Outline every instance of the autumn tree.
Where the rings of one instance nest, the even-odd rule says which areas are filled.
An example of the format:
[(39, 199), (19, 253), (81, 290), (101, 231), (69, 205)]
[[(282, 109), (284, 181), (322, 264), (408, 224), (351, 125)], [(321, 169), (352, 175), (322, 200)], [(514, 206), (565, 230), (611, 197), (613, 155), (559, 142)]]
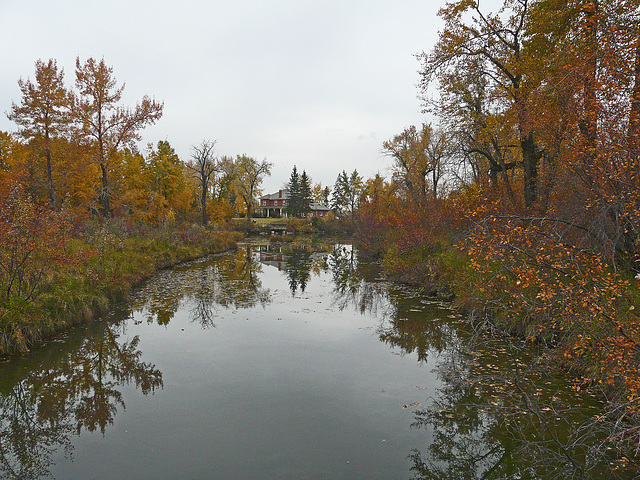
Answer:
[(234, 158), (230, 156), (224, 155), (217, 160), (218, 169), (215, 189), (212, 193), (211, 206), (210, 210), (212, 218), (219, 222), (233, 217), (237, 211), (237, 204), (239, 197), (236, 184), (237, 170)]
[(253, 206), (256, 201), (256, 197), (261, 193), (260, 186), (265, 177), (270, 175), (273, 164), (264, 159), (260, 162), (253, 158), (246, 155), (238, 155), (235, 162), (237, 174), (236, 181), (238, 192), (244, 201), (246, 209), (246, 217), (248, 221), (250, 220)]
[(29, 317), (28, 305), (44, 292), (53, 274), (64, 266), (72, 263), (73, 257), (67, 253), (70, 239), (70, 231), (67, 218), (64, 212), (54, 212), (37, 205), (24, 191), (23, 187), (16, 184), (0, 205), (0, 325), (2, 325), (2, 348), (6, 351), (27, 349), (27, 332), (22, 331), (26, 324), (18, 320)]
[(394, 163), (393, 167), (395, 176), (405, 187), (408, 196), (417, 207), (423, 207), (425, 201), (427, 190), (427, 181), (426, 177), (429, 172), (429, 166), (426, 158), (422, 132), (418, 132), (415, 126), (411, 126), (390, 140), (383, 143), (383, 152), (387, 155), (393, 158)]
[(29, 78), (17, 80), (22, 94), (21, 104), (12, 103), (12, 109), (6, 116), (19, 126), (19, 135), (28, 140), (33, 140), (36, 146), (40, 148), (45, 157), (47, 190), (50, 205), (54, 206), (56, 202), (52, 170), (51, 145), (52, 139), (62, 135), (68, 125), (72, 97), (64, 85), (64, 73), (63, 69), (58, 70), (56, 60), (50, 59), (46, 64), (41, 60), (35, 61), (35, 84)]
[(215, 175), (217, 170), (216, 161), (214, 154), (214, 148), (217, 141), (203, 140), (200, 145), (191, 147), (191, 162), (186, 165), (188, 169), (199, 184), (199, 190), (202, 224), (206, 226), (208, 221), (207, 212), (207, 200), (210, 189), (215, 179)]
[(191, 200), (191, 195), (184, 164), (168, 141), (157, 142), (157, 148), (150, 150), (146, 164), (151, 184), (150, 188), (154, 197), (153, 202), (164, 211), (164, 217), (170, 216), (179, 211), (186, 212)]
[[(500, 114), (502, 122), (507, 122), (517, 130), (517, 140), (523, 174), (523, 196), (526, 207), (532, 207), (538, 197), (538, 166), (543, 154), (530, 122), (529, 101), (530, 94), (537, 86), (533, 72), (537, 66), (529, 64), (524, 46), (526, 21), (530, 8), (530, 0), (505, 0), (503, 9), (497, 14), (482, 12), (478, 2), (460, 0), (448, 4), (439, 11), (439, 15), (445, 20), (445, 26), (436, 45), (429, 54), (423, 53), (418, 56), (422, 63), (420, 87), (423, 97), (428, 98), (429, 87), (437, 80), (445, 84), (453, 71), (467, 68), (470, 62), (474, 63), (492, 101), (491, 108)], [(495, 154), (500, 151), (493, 146)]]
[(161, 118), (164, 105), (146, 96), (132, 108), (119, 105), (125, 85), (118, 86), (117, 81), (113, 74), (113, 68), (106, 65), (103, 58), (99, 62), (90, 57), (83, 65), (77, 57), (76, 62), (76, 86), (78, 90), (78, 97), (73, 109), (73, 115), (78, 127), (81, 138), (92, 147), (94, 161), (99, 165), (101, 172), (101, 188), (99, 194), (99, 199), (105, 216), (111, 216), (109, 171), (111, 162), (118, 149), (124, 146), (135, 148), (135, 143), (141, 139), (139, 131), (147, 125), (152, 125)]
[(408, 196), (418, 208), (424, 208), (429, 199), (437, 200), (438, 196), (438, 187), (446, 169), (446, 164), (450, 151), (449, 141), (446, 134), (442, 131), (434, 128), (429, 124), (423, 124), (420, 130), (413, 126), (408, 127), (404, 131), (383, 143), (383, 152), (393, 159), (393, 165), (394, 175), (398, 183), (403, 185)]
[(539, 68), (523, 73), (522, 109), (502, 115), (502, 124), (518, 132), (522, 156), (518, 161), (526, 162), (524, 143), (531, 135), (555, 181), (549, 182), (544, 205), (538, 188), (538, 214), (510, 210), (498, 199), (466, 210), (476, 226), (464, 243), (473, 269), (484, 284), (475, 291), (494, 319), (504, 322), (509, 328), (553, 345), (557, 360), (581, 367), (577, 384), (604, 383), (610, 386), (608, 410), (620, 412), (613, 422), (622, 448), (638, 441), (636, 429), (640, 383), (638, 359), (640, 323), (635, 292), (640, 270), (640, 165), (636, 148), (636, 123), (640, 105), (637, 97), (639, 73), (638, 3), (633, 1), (535, 2), (523, 22), (525, 34), (522, 53)]
[(16, 179), (15, 164), (17, 163), (16, 158), (22, 156), (23, 145), (10, 135), (9, 133), (0, 131), (0, 198), (3, 198), (7, 196), (11, 188), (12, 183), (19, 180)]
[(153, 201), (155, 196), (151, 191), (152, 183), (149, 170), (148, 170), (144, 156), (138, 153), (134, 153), (127, 149), (123, 152), (119, 152), (119, 172), (122, 177), (120, 180), (120, 193), (113, 203), (112, 207), (114, 211), (134, 219), (152, 223), (156, 218)]
[(350, 175), (343, 171), (337, 177), (332, 194), (331, 208), (339, 214), (344, 214), (351, 218), (359, 208), (360, 200), (365, 188), (363, 179), (355, 169)]
[(387, 182), (379, 173), (366, 181), (357, 216), (359, 225), (358, 232), (358, 242), (369, 255), (376, 256), (381, 256), (388, 247), (387, 243), (388, 233), (392, 231), (397, 231), (401, 226), (406, 226), (403, 216), (403, 210), (398, 193), (399, 187), (395, 181)]

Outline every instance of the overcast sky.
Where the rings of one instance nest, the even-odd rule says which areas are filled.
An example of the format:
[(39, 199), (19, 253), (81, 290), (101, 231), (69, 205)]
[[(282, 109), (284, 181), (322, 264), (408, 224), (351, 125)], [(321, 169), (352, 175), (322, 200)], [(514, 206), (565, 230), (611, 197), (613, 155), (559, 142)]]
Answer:
[(147, 143), (168, 140), (183, 160), (189, 160), (190, 146), (207, 139), (217, 140), (217, 155), (245, 154), (274, 163), (272, 175), (262, 184), (266, 194), (276, 190), (288, 180), (293, 164), (310, 175), (314, 181), (332, 186), (339, 171), (357, 169), (366, 179), (378, 172), (385, 174), (390, 161), (381, 154), (381, 143), (411, 125), (428, 120), (422, 113), (417, 90), (419, 64), (414, 55), (433, 46), (442, 23), (435, 13), (445, 0), (223, 0), (113, 0), (102, 2), (90, 0), (0, 0), (0, 55), (2, 70), (0, 77), (0, 130), (13, 132), (17, 127), (5, 117), (12, 101), (20, 102), (19, 78), (34, 78), (34, 61), (54, 58), (64, 70), (67, 85), (72, 87), (75, 77), (75, 59), (104, 58), (119, 82), (127, 82), (122, 103), (133, 106), (145, 93), (164, 102), (164, 115), (157, 124), (144, 130), (141, 151)]

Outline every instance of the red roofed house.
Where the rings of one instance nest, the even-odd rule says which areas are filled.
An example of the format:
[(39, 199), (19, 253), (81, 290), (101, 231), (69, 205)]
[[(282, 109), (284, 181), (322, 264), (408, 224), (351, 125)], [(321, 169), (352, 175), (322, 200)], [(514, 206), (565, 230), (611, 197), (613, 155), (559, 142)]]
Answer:
[[(261, 217), (286, 217), (286, 208), (288, 203), (289, 193), (288, 189), (280, 189), (278, 192), (260, 197), (260, 207)], [(312, 211), (305, 215), (305, 218), (316, 217), (325, 217), (331, 210), (330, 208), (322, 203), (313, 202), (310, 206)]]

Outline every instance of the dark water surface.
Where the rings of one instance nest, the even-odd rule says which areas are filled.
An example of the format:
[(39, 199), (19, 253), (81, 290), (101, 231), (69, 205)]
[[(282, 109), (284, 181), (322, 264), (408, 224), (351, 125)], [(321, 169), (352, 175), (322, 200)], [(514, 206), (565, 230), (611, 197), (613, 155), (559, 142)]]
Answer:
[[(528, 369), (527, 352), (514, 353), (503, 345), (491, 344), (471, 355), (459, 351), (469, 336), (458, 314), (412, 291), (384, 283), (377, 265), (359, 261), (349, 245), (310, 246), (286, 249), (254, 245), (159, 273), (140, 290), (129, 306), (100, 322), (81, 328), (22, 359), (0, 365), (0, 479), (287, 479), (540, 478), (576, 470), (561, 449), (525, 444), (518, 440), (542, 428), (540, 423), (526, 423), (532, 412), (521, 412), (522, 401), (508, 389), (507, 373)], [(552, 399), (548, 417), (562, 442), (570, 440), (571, 428), (592, 415), (599, 406), (590, 396), (564, 388), (558, 379), (538, 378), (531, 397)], [(590, 460), (587, 447), (570, 453), (597, 470), (599, 459)], [(462, 378), (479, 365), (485, 381), (479, 385)], [(560, 413), (570, 405), (572, 415)]]

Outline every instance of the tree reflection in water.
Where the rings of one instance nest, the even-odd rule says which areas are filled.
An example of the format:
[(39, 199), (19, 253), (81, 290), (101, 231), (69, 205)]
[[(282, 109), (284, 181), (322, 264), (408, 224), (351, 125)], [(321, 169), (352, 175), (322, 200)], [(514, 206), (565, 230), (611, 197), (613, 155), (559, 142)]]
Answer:
[(428, 431), (432, 437), (425, 451), (415, 450), (409, 455), (416, 480), (441, 480), (455, 478), (463, 480), (490, 479), (553, 479), (629, 478), (629, 473), (616, 470), (616, 461), (611, 452), (603, 447), (607, 437), (604, 425), (591, 420), (601, 406), (589, 395), (571, 389), (560, 376), (551, 378), (534, 360), (531, 348), (525, 348), (509, 336), (488, 337), (466, 333), (463, 324), (447, 322), (448, 328), (433, 327), (439, 320), (422, 320), (432, 326), (416, 327), (419, 322), (403, 319), (408, 315), (400, 310), (396, 318), (391, 319), (388, 328), (381, 331), (381, 339), (408, 352), (416, 351), (420, 359), (429, 351), (437, 351), (439, 360), (436, 370), (443, 384), (426, 408), (415, 410), (412, 427)]
[(269, 290), (263, 287), (260, 279), (261, 265), (253, 256), (251, 246), (245, 246), (237, 250), (234, 255), (229, 255), (209, 257), (177, 267), (166, 273), (157, 275), (141, 288), (133, 303), (133, 310), (144, 312), (149, 323), (156, 322), (161, 325), (167, 325), (181, 306), (181, 302), (189, 302), (192, 320), (201, 324), (203, 328), (215, 327), (215, 321), (218, 307), (226, 309), (251, 308), (257, 305), (265, 306), (271, 302), (271, 295)]
[(590, 395), (573, 389), (560, 374), (552, 377), (533, 359), (540, 357), (533, 347), (500, 332), (472, 332), (469, 325), (445, 305), (425, 298), (417, 290), (382, 282), (375, 264), (360, 262), (356, 252), (349, 247), (340, 246), (330, 255), (328, 262), (334, 279), (336, 300), (341, 309), (353, 305), (362, 312), (378, 312), (383, 305), (382, 320), (377, 332), (382, 342), (401, 349), (404, 354), (416, 353), (420, 363), (426, 363), (430, 354), (437, 363), (436, 370), (443, 385), (423, 408), (414, 411), (413, 428), (426, 430), (430, 441), (424, 451), (416, 449), (409, 455), (415, 480), (444, 480), (453, 478), (462, 480), (499, 479), (549, 479), (634, 478), (633, 474), (617, 468), (624, 461), (605, 447), (608, 434), (605, 424), (592, 420), (602, 406)]
[(362, 313), (371, 312), (369, 313), (386, 315), (386, 309), (394, 308), (390, 302), (387, 285), (380, 280), (381, 268), (375, 263), (361, 262), (353, 247), (349, 245), (337, 245), (327, 260), (332, 273), (334, 288), (335, 302), (342, 311), (351, 304)]
[(67, 456), (71, 454), (71, 440), (73, 435), (79, 435), (83, 429), (90, 431), (98, 430), (104, 435), (108, 426), (112, 425), (119, 408), (125, 408), (121, 387), (132, 383), (146, 395), (163, 386), (162, 374), (154, 365), (142, 362), (138, 336), (125, 342), (119, 341), (120, 333), (116, 324), (108, 324), (103, 330), (84, 339), (77, 349), (57, 352), (55, 359), (49, 361), (39, 369), (24, 369), (30, 371), (24, 378), (4, 379), (0, 387), (0, 478), (27, 480), (50, 476), (53, 453), (62, 448)]
[[(305, 290), (312, 275), (328, 269), (332, 274), (335, 304), (341, 309), (355, 307), (359, 312), (376, 314), (381, 321), (376, 332), (382, 342), (407, 354), (416, 354), (420, 363), (433, 362), (442, 386), (413, 413), (412, 428), (425, 430), (425, 446), (407, 453), (415, 479), (469, 479), (616, 478), (614, 453), (606, 453), (606, 425), (592, 420), (601, 407), (588, 395), (568, 388), (562, 377), (546, 377), (532, 360), (536, 354), (507, 336), (486, 337), (468, 330), (468, 325), (453, 313), (410, 289), (383, 282), (378, 264), (361, 261), (351, 247), (339, 245), (323, 251), (290, 248), (282, 251), (281, 263), (293, 295)], [(0, 369), (0, 479), (37, 479), (48, 475), (54, 454), (61, 449), (70, 455), (73, 436), (84, 430), (106, 432), (120, 410), (125, 408), (122, 385), (133, 383), (145, 395), (162, 386), (162, 373), (153, 365), (143, 362), (137, 337), (123, 343), (118, 325), (112, 324), (74, 345), (67, 344), (39, 368), (7, 369), (12, 372), (39, 372), (11, 378)], [(260, 278), (262, 265), (247, 246), (230, 255), (200, 260), (157, 276), (145, 285), (134, 303), (134, 310), (144, 311), (147, 321), (168, 324), (184, 302), (188, 302), (191, 318), (206, 328), (214, 325), (218, 309), (265, 306), (272, 300), (269, 290), (263, 287)]]
[(312, 275), (318, 275), (328, 269), (327, 262), (327, 258), (331, 249), (329, 246), (321, 244), (297, 244), (281, 246), (281, 245), (262, 244), (253, 246), (259, 253), (261, 263), (275, 267), (284, 272), (293, 298), (297, 293), (299, 289), (301, 293), (304, 293), (310, 280)]
[[(428, 445), (425, 450), (416, 449), (407, 456), (412, 462), (411, 470), (416, 480), (442, 480), (454, 478), (462, 480), (498, 479), (619, 478), (632, 478), (615, 469), (615, 459), (602, 448), (607, 436), (603, 428), (591, 419), (601, 406), (590, 395), (573, 390), (561, 376), (551, 377), (532, 360), (537, 357), (532, 348), (498, 332), (488, 335), (470, 331), (470, 326), (444, 304), (423, 297), (418, 290), (387, 283), (382, 280), (379, 265), (360, 260), (353, 247), (340, 245), (334, 247), (326, 262), (333, 276), (335, 303), (341, 310), (353, 306), (362, 313), (373, 313), (381, 319), (377, 332), (382, 342), (401, 349), (404, 354), (416, 354), (419, 362), (426, 363), (429, 356), (433, 357), (442, 386), (414, 415), (413, 428), (424, 429), (428, 436)], [(297, 261), (309, 257), (288, 254), (286, 265), (293, 294), (297, 285), (303, 285), (305, 261)]]
[(355, 250), (349, 246), (338, 246), (330, 256), (328, 262), (332, 272), (337, 305), (342, 309), (352, 305), (362, 313), (375, 313), (383, 320), (378, 328), (379, 337), (382, 342), (401, 349), (404, 354), (416, 353), (420, 362), (426, 362), (429, 353), (442, 353), (452, 346), (456, 340), (456, 324), (451, 318), (437, 318), (451, 313), (445, 304), (421, 297), (423, 296), (415, 289), (381, 281), (382, 270), (377, 262), (368, 262), (360, 260)]
[(299, 287), (303, 294), (311, 277), (311, 273), (312, 257), (311, 252), (303, 248), (297, 248), (287, 251), (285, 269), (287, 275), (289, 287), (294, 297)]

